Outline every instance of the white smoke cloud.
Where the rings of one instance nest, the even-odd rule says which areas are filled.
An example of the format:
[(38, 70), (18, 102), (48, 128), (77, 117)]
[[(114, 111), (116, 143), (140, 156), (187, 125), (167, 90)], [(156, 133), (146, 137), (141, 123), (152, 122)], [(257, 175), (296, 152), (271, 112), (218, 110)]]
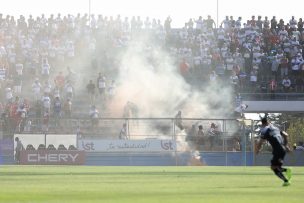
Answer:
[(140, 40), (136, 39), (136, 42), (131, 42), (121, 58), (121, 64), (119, 69), (119, 73), (117, 81), (118, 85), (115, 98), (113, 100), (111, 109), (115, 116), (120, 117), (122, 114), (124, 105), (129, 101), (135, 103), (139, 108), (139, 117), (174, 117), (178, 110), (182, 110), (182, 116), (190, 118), (192, 117), (199, 118), (221, 118), (225, 117), (231, 113), (231, 88), (224, 86), (219, 83), (206, 86), (198, 89), (190, 86), (180, 74), (178, 66), (168, 52), (156, 45), (152, 39), (148, 37)]

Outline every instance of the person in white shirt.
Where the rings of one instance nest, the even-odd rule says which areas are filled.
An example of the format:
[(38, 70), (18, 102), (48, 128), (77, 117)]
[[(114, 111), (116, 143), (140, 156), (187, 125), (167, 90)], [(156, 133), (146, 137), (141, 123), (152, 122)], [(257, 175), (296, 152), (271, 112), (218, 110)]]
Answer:
[(241, 117), (242, 119), (244, 111), (248, 108), (248, 105), (243, 103), (240, 104), (240, 105), (235, 108), (235, 114), (237, 117)]
[(44, 58), (42, 61), (41, 72), (41, 74), (44, 78), (48, 79), (49, 78), (50, 70), (50, 66), (47, 59), (48, 58)]
[(197, 20), (195, 20), (197, 33), (201, 33), (203, 29), (204, 23), (204, 22), (201, 15), (200, 17), (199, 15), (199, 19)]
[(67, 81), (66, 85), (65, 83), (65, 87), (64, 90), (65, 88), (66, 97), (71, 100), (72, 99), (74, 94), (72, 93), (74, 93), (74, 89), (70, 81)]
[(34, 94), (34, 97), (36, 101), (39, 100), (41, 95), (40, 96), (41, 90), (41, 85), (37, 77), (32, 85), (32, 89)]
[(18, 76), (22, 76), (23, 74), (23, 64), (19, 63), (17, 63), (15, 67), (16, 69), (17, 74)]
[(98, 86), (99, 93), (102, 99), (105, 99), (106, 95), (106, 79), (103, 75), (102, 77), (100, 72), (99, 75), (99, 77), (97, 79), (97, 88)]
[(116, 80), (112, 80), (108, 88), (108, 94), (110, 98), (114, 97), (115, 93), (116, 86), (115, 81)]
[(127, 32), (126, 33), (130, 31), (130, 24), (128, 18), (129, 17), (125, 17), (125, 19), (122, 24), (122, 28), (123, 32)]
[(44, 89), (42, 90), (44, 90), (44, 94), (46, 94), (50, 96), (51, 91), (52, 87), (49, 81), (46, 81), (44, 85)]
[(241, 20), (242, 22), (242, 17), (238, 17), (238, 19), (235, 24), (236, 27), (239, 31), (241, 28), (242, 24)]
[(13, 92), (11, 88), (10, 87), (6, 87), (8, 88), (5, 88), (5, 96), (7, 101), (9, 102), (13, 100)]
[(45, 111), (51, 112), (50, 111), (51, 104), (51, 100), (49, 96), (50, 95), (45, 94), (42, 98), (42, 100), (41, 100), (43, 104), (44, 110)]
[(233, 87), (236, 93), (238, 91), (239, 83), (239, 79), (235, 72), (233, 71), (232, 70), (232, 75), (230, 76), (230, 80)]
[(128, 140), (130, 139), (128, 132), (126, 123), (124, 123), (121, 130), (119, 134), (119, 139)]
[(289, 20), (290, 28), (293, 30), (297, 28), (297, 21), (294, 17), (293, 15), (290, 21)]
[(285, 92), (288, 92), (291, 86), (291, 82), (289, 78), (288, 78), (286, 75), (282, 81), (282, 84)]
[(151, 27), (151, 23), (149, 17), (146, 17), (146, 19), (144, 23), (145, 27), (145, 29), (150, 29)]
[(89, 113), (91, 119), (91, 123), (93, 128), (96, 127), (97, 127), (98, 124), (99, 112), (95, 105), (92, 105), (90, 110)]
[(212, 71), (209, 77), (210, 81), (210, 82), (215, 84), (218, 76), (215, 72), (216, 71)]
[(221, 26), (223, 25), (225, 26), (223, 26), (225, 30), (231, 29), (230, 28), (230, 21), (228, 16), (227, 15), (224, 21), (222, 21)]

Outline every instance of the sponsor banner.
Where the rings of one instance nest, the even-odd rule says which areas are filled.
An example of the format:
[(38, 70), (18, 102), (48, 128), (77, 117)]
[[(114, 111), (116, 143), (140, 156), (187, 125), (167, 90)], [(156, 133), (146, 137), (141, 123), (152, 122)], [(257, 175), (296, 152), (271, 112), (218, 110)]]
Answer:
[(3, 139), (1, 140), (0, 141), (0, 151), (2, 154), (9, 155), (13, 155), (14, 153), (14, 141), (11, 139)]
[(81, 139), (83, 140), (78, 140), (78, 149), (87, 151), (88, 152), (143, 152), (156, 152), (175, 151), (176, 149), (176, 142), (173, 140), (118, 140), (107, 140)]
[(84, 151), (72, 150), (56, 150), (52, 151), (46, 150), (39, 150), (27, 151), (25, 150), (20, 152), (20, 163), (22, 164), (35, 165), (83, 165), (85, 161), (85, 153)]

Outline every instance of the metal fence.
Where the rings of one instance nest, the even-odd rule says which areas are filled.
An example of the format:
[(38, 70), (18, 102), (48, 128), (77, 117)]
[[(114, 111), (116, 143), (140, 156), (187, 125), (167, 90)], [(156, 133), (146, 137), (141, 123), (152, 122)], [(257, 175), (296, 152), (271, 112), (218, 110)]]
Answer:
[[(223, 119), (202, 119), (184, 118), (180, 119), (170, 118), (99, 118), (98, 122), (87, 119), (74, 118), (72, 119), (65, 119), (63, 118), (56, 121), (50, 118), (48, 131), (43, 131), (43, 121), (40, 119), (31, 119), (33, 125), (29, 132), (24, 131), (23, 134), (55, 134), (56, 139), (65, 139), (65, 134), (78, 134), (77, 139), (91, 141), (97, 140), (96, 145), (105, 141), (113, 140), (113, 143), (119, 143), (119, 134), (124, 122), (131, 142), (155, 139), (158, 140), (171, 140), (175, 142), (176, 146), (173, 151), (139, 151), (117, 152), (87, 151), (86, 165), (189, 165), (198, 164), (218, 166), (241, 166), (268, 165), (271, 158), (271, 147), (264, 147), (264, 151), (257, 156), (254, 153), (254, 144), (259, 130), (258, 129), (257, 121), (249, 120)], [(2, 129), (2, 136), (8, 136), (0, 141), (0, 164), (13, 164), (14, 160), (13, 156), (14, 144), (13, 137)], [(287, 156), (286, 161), (287, 165), (303, 165), (304, 161), (303, 156), (303, 152), (296, 152)], [(212, 123), (216, 125), (217, 131), (217, 135), (210, 135), (210, 129)], [(197, 134), (198, 126), (202, 126), (204, 135), (200, 137)], [(215, 136), (211, 140), (210, 136)], [(192, 162), (193, 159), (198, 162)], [(23, 138), (24, 144), (26, 143)]]
[[(211, 119), (189, 118), (176, 119), (174, 118), (100, 118), (96, 119), (84, 118), (50, 118), (47, 123), (41, 118), (28, 118), (18, 124), (12, 120), (2, 120), (1, 131), (3, 137), (11, 137), (16, 133), (29, 133), (33, 134), (37, 133), (60, 134), (76, 134), (81, 138), (114, 139), (121, 139), (120, 134), (125, 123), (126, 127), (126, 133), (131, 140), (148, 139), (171, 139), (180, 142), (181, 150), (188, 149), (193, 149), (201, 151), (240, 151), (245, 148), (247, 152), (252, 150), (253, 139), (255, 135), (253, 129), (254, 121), (247, 121), (246, 125), (242, 122), (235, 119)], [(202, 133), (198, 134), (198, 126), (202, 127)]]

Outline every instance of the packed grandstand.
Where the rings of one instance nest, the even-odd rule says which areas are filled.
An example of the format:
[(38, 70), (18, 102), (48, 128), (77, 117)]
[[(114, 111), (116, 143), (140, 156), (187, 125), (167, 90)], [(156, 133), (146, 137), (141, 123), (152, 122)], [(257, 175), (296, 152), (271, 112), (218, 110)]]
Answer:
[[(116, 88), (120, 85), (117, 81), (119, 67), (122, 53), (130, 46), (147, 38), (141, 51), (147, 55), (155, 49), (151, 47), (159, 47), (167, 53), (173, 61), (178, 74), (185, 79), (187, 83), (196, 88), (207, 88), (209, 83), (216, 83), (221, 82), (231, 87), (236, 95), (240, 93), (271, 93), (271, 99), (277, 93), (304, 93), (304, 65), (303, 54), (304, 36), (302, 19), (296, 20), (293, 16), (288, 23), (275, 17), (271, 19), (253, 16), (249, 19), (226, 17), (218, 27), (209, 15), (207, 18), (190, 19), (183, 28), (172, 28), (170, 16), (164, 22), (154, 19), (135, 17), (129, 18), (88, 15), (72, 15), (30, 16), (26, 18), (22, 15), (17, 19), (12, 16), (0, 14), (0, 67), (1, 89), (0, 93), (2, 130), (10, 132), (16, 132), (49, 131), (49, 120), (52, 120), (53, 129), (66, 124), (59, 121), (64, 118), (88, 118), (91, 126), (96, 128), (98, 117), (112, 117), (110, 109), (111, 99), (117, 92)], [(120, 117), (138, 117), (136, 104), (131, 102), (127, 103)], [(82, 131), (80, 124), (76, 122), (73, 126), (73, 133)], [(149, 58), (152, 65), (159, 62)]]

